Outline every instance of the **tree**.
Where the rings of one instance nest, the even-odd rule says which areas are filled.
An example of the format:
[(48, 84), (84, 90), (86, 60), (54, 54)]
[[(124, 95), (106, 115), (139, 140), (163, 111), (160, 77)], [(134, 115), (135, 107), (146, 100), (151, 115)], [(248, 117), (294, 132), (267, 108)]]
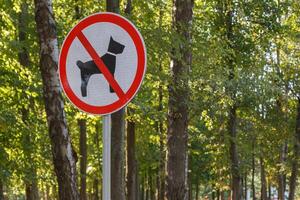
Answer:
[(174, 32), (180, 41), (177, 46), (174, 46), (171, 58), (171, 77), (169, 85), (169, 100), (168, 123), (167, 148), (167, 200), (179, 200), (188, 199), (187, 176), (187, 172), (188, 168), (187, 164), (188, 160), (187, 152), (188, 132), (187, 128), (188, 124), (188, 114), (189, 92), (189, 88), (188, 84), (189, 78), (189, 73), (192, 57), (190, 45), (191, 39), (191, 26), (193, 15), (193, 1), (189, 0), (176, 0), (173, 5), (175, 9), (173, 16), (173, 26)]
[(78, 124), (80, 132), (80, 142), (79, 140), (80, 146), (80, 200), (87, 200), (86, 176), (87, 176), (86, 172), (87, 166), (87, 133), (86, 120), (84, 119), (78, 119)]
[[(111, 196), (112, 200), (125, 200), (124, 169), (124, 148), (125, 126), (125, 108), (122, 109), (111, 115), (112, 120), (111, 129), (111, 146), (113, 147), (111, 150), (111, 188), (112, 188), (111, 192)], [(112, 12), (119, 13), (120, 9), (119, 0), (106, 0), (106, 11)]]
[[(126, 185), (127, 191), (127, 199), (130, 200), (137, 200), (139, 196), (138, 195), (138, 177), (137, 170), (136, 149), (136, 143), (135, 122), (133, 118), (134, 114), (134, 109), (128, 107), (127, 110), (127, 116), (128, 114), (127, 121), (127, 138), (126, 136), (127, 144), (126, 148), (127, 152), (127, 175), (126, 179), (127, 179)], [(132, 9), (132, 2), (131, 0), (127, 0), (127, 2), (125, 10), (125, 14), (129, 17), (130, 17)]]
[(292, 173), (290, 179), (290, 187), (289, 200), (294, 200), (295, 198), (295, 193), (297, 181), (297, 177), (299, 172), (299, 162), (298, 160), (300, 156), (300, 98), (298, 97), (297, 115), (296, 122), (295, 134), (294, 137), (295, 137), (294, 142), (294, 152), (292, 164)]
[(40, 69), (43, 81), (43, 88), (45, 105), (49, 130), (49, 136), (51, 140), (53, 160), (55, 171), (57, 178), (59, 194), (59, 199), (77, 200), (79, 199), (79, 195), (77, 187), (76, 164), (76, 154), (72, 147), (64, 111), (64, 104), (61, 92), (61, 89), (57, 73), (58, 59), (58, 49), (55, 20), (51, 1), (47, 0), (35, 0), (35, 17), (40, 47)]

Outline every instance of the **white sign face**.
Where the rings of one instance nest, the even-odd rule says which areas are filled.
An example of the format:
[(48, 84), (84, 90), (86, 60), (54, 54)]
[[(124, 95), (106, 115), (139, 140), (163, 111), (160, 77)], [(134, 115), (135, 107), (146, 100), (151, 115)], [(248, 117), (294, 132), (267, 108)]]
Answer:
[(134, 96), (139, 88), (143, 79), (146, 67), (146, 56), (145, 47), (141, 35), (133, 25), (126, 19), (118, 15), (110, 13), (99, 13), (88, 17), (77, 24), (71, 31), (66, 38), (63, 45), (60, 57), (59, 74), (64, 91), (72, 103), (80, 109), (86, 112), (94, 114), (108, 114), (117, 111), (127, 104)]
[[(83, 33), (95, 50), (101, 57), (107, 54), (111, 54), (112, 63), (115, 62), (115, 66), (107, 66), (108, 68), (115, 67), (114, 77), (124, 92), (127, 92), (133, 82), (137, 69), (137, 54), (134, 43), (128, 33), (120, 27), (111, 23), (96, 23), (83, 30)], [(90, 73), (84, 68), (80, 70), (76, 62), (79, 61), (86, 63), (93, 60), (78, 38), (76, 38), (70, 47), (66, 65), (67, 75), (71, 89), (80, 100), (88, 104), (95, 106), (104, 106), (119, 99), (116, 93), (110, 91), (109, 83), (102, 74), (95, 70), (91, 69), (91, 71), (95, 71), (95, 73)], [(108, 51), (109, 44), (112, 40), (116, 41), (124, 46), (122, 53), (117, 54)], [(81, 86), (82, 82), (80, 80), (81, 73), (85, 72), (91, 76), (90, 77), (87, 83), (86, 96), (82, 96)], [(96, 65), (94, 65), (95, 69), (98, 69)], [(94, 34), (96, 33), (102, 33), (100, 34)]]

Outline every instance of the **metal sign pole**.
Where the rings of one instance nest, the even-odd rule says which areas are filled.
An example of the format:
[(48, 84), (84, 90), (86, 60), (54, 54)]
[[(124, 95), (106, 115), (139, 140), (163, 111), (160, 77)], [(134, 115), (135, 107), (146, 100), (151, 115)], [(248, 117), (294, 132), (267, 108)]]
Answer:
[(108, 115), (103, 116), (103, 200), (110, 200), (111, 198), (111, 116), (110, 114)]

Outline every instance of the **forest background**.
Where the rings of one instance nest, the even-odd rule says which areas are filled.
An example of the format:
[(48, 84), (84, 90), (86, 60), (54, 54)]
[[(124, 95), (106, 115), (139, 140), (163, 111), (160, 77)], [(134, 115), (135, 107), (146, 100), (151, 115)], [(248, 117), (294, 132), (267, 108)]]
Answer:
[(115, 0), (56, 0), (52, 2), (48, 0), (0, 0), (0, 195), (0, 199), (68, 199), (92, 199), (97, 200), (101, 198), (102, 176), (102, 124), (101, 117), (88, 115), (77, 110), (61, 93), (56, 72), (59, 48), (70, 29), (81, 19), (96, 12), (109, 11), (119, 13), (132, 21), (143, 35), (147, 49), (147, 70), (143, 84), (138, 94), (128, 106), (112, 116), (112, 200), (137, 200), (230, 199), (295, 200), (300, 198), (299, 176), (300, 130), (300, 0), (150, 0), (146, 1), (136, 0), (119, 1)]

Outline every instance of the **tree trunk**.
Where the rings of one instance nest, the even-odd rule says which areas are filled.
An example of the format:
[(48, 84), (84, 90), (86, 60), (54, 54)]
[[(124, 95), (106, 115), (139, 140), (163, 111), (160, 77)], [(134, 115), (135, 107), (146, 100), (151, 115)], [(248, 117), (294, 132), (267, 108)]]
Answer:
[[(137, 161), (135, 153), (136, 152), (135, 145), (135, 122), (131, 119), (130, 121), (130, 118), (127, 122), (127, 172), (128, 170), (127, 177), (127, 200), (137, 200), (138, 198), (138, 186), (137, 179), (138, 181), (137, 172)], [(131, 0), (127, 0), (127, 2), (125, 12), (128, 15), (132, 14), (131, 13), (132, 8), (132, 4)], [(128, 108), (127, 112), (129, 117), (129, 118), (133, 111)]]
[(141, 181), (141, 185), (140, 192), (141, 190), (140, 195), (140, 199), (143, 200), (144, 200), (145, 192), (145, 185), (144, 176)]
[(199, 183), (197, 183), (196, 186), (196, 193), (195, 191), (196, 198), (194, 199), (199, 200)]
[(267, 200), (267, 184), (265, 172), (265, 168), (264, 161), (262, 157), (260, 157), (260, 161), (261, 173), (261, 200)]
[(188, 195), (187, 190), (187, 150), (188, 132), (187, 128), (188, 124), (188, 110), (189, 94), (188, 77), (191, 63), (192, 55), (190, 47), (191, 37), (191, 25), (193, 13), (192, 11), (193, 5), (193, 0), (174, 0), (173, 26), (174, 30), (185, 40), (178, 49), (173, 49), (172, 61), (171, 62), (171, 77), (169, 87), (169, 105), (168, 120), (167, 161), (167, 200), (186, 200)]
[[(217, 200), (220, 200), (220, 189), (217, 189)], [(195, 199), (198, 200), (198, 199), (199, 198)]]
[(289, 200), (294, 200), (295, 198), (295, 192), (296, 190), (299, 167), (300, 146), (300, 99), (298, 96), (297, 118), (296, 121), (296, 126), (294, 140), (294, 152), (292, 164), (292, 173), (290, 178), (289, 189)]
[(101, 155), (100, 140), (100, 134), (99, 134), (101, 129), (100, 127), (100, 123), (98, 120), (95, 125), (95, 133), (93, 141), (96, 147), (95, 149), (97, 156), (97, 163), (98, 163), (96, 176), (94, 177), (93, 184), (93, 200), (98, 200), (102, 199), (102, 191), (100, 186), (99, 188), (100, 179), (102, 175), (101, 173), (101, 169), (100, 169), (102, 165)]
[(124, 174), (124, 170), (123, 166), (124, 164), (123, 160), (124, 156), (124, 130), (125, 128), (124, 109), (121, 109), (121, 110), (113, 114), (112, 115), (112, 121), (111, 142), (112, 140), (111, 146), (113, 147), (111, 150), (111, 200), (125, 200)]
[(64, 105), (59, 81), (57, 73), (58, 59), (58, 51), (55, 21), (53, 15), (52, 0), (35, 0), (35, 17), (39, 39), (40, 49), (40, 69), (43, 81), (43, 88), (45, 105), (49, 130), (49, 134), (51, 141), (54, 167), (59, 187), (59, 199), (64, 200), (66, 199), (71, 200), (79, 200), (79, 195), (77, 187), (76, 170), (76, 154), (73, 150), (67, 126), (64, 110)]
[(120, 13), (120, 4), (119, 0), (106, 0), (106, 10), (110, 12), (119, 13)]
[(80, 142), (79, 140), (80, 148), (80, 171), (80, 200), (87, 200), (86, 181), (87, 160), (87, 141), (86, 124), (86, 120), (84, 119), (79, 119), (78, 122), (79, 127), (80, 131)]
[(284, 143), (281, 149), (280, 156), (279, 166), (278, 179), (278, 200), (285, 200), (285, 196), (286, 182), (286, 176), (285, 172), (281, 170), (281, 166), (285, 164), (286, 160), (286, 154), (287, 144), (285, 140), (285, 145)]
[(228, 125), (230, 136), (231, 136), (230, 143), (230, 157), (231, 163), (232, 183), (232, 200), (237, 200), (241, 199), (241, 189), (240, 184), (241, 180), (239, 172), (239, 160), (238, 156), (236, 140), (237, 138), (237, 133), (236, 129), (237, 124), (236, 113), (236, 108), (235, 106), (230, 109), (229, 119), (229, 123)]
[(223, 191), (221, 191), (221, 195), (219, 196), (221, 196), (221, 200), (225, 200), (225, 192)]
[(246, 171), (244, 178), (244, 194), (245, 200), (247, 200), (247, 193), (248, 189), (247, 178), (247, 173)]
[(93, 191), (93, 196), (92, 200), (100, 200), (99, 197), (99, 182), (98, 178), (94, 178), (93, 187), (94, 188)]
[[(35, 200), (39, 199), (36, 173), (36, 169), (35, 164), (33, 161), (33, 155), (32, 149), (34, 149), (32, 146), (33, 144), (31, 140), (31, 135), (29, 131), (25, 131), (27, 132), (24, 132), (24, 140), (25, 138), (24, 147), (24, 153), (26, 158), (29, 162), (28, 169), (26, 170), (28, 174), (25, 174), (25, 188), (26, 200)], [(21, 11), (19, 15), (19, 42), (21, 43), (22, 47), (20, 50), (18, 55), (20, 64), (25, 68), (29, 68), (30, 66), (30, 61), (29, 54), (26, 47), (24, 43), (27, 39), (26, 28), (27, 30), (27, 24), (26, 19), (28, 16), (28, 6), (25, 1), (25, 3), (22, 3), (21, 7)], [(29, 113), (30, 111), (24, 107), (21, 109), (22, 119), (22, 120), (25, 125), (26, 126), (30, 126), (30, 124), (28, 124)], [(29, 97), (27, 100), (30, 101)]]
[(4, 185), (1, 179), (0, 180), (0, 200), (4, 200)]
[(149, 181), (150, 195), (150, 200), (155, 200), (155, 184), (156, 186), (155, 182), (155, 179), (153, 179), (153, 172), (152, 174), (150, 169), (149, 172)]
[(253, 150), (252, 157), (252, 184), (251, 182), (252, 188), (252, 192), (253, 200), (256, 200), (256, 196), (255, 185), (255, 139), (253, 139), (252, 144), (252, 152)]
[[(232, 194), (232, 200), (237, 200), (241, 199), (241, 179), (239, 169), (239, 162), (237, 142), (237, 117), (236, 92), (236, 86), (233, 84), (228, 84), (233, 86), (227, 87), (227, 93), (231, 99), (233, 103), (229, 108), (229, 112), (228, 127), (227, 127), (230, 138), (230, 146), (229, 150), (230, 152), (231, 170), (232, 182), (231, 186)], [(234, 40), (233, 29), (233, 3), (230, 1), (225, 4), (226, 6), (226, 16), (225, 20), (226, 26), (226, 36), (228, 43), (228, 47), (233, 50), (234, 50), (233, 44)], [(235, 78), (235, 74), (234, 53), (230, 53), (232, 54), (226, 56), (226, 61), (229, 72), (228, 81), (232, 83), (236, 77)]]
[[(129, 118), (127, 121), (127, 199), (130, 200), (136, 200), (138, 199), (137, 192), (137, 186), (138, 188), (137, 181), (137, 162), (135, 154), (135, 122), (131, 119)], [(128, 108), (128, 116), (130, 117), (132, 113), (132, 112), (133, 111)]]
[(45, 200), (50, 200), (50, 188), (47, 184), (46, 186), (46, 189)]
[[(125, 200), (124, 172), (123, 168), (124, 162), (123, 163), (124, 157), (124, 143), (125, 121), (125, 108), (122, 109), (115, 113), (111, 115), (112, 120), (111, 141), (112, 141), (111, 146), (113, 147), (111, 150), (111, 200)], [(110, 12), (119, 13), (120, 9), (119, 0), (106, 0), (106, 10)]]
[(268, 187), (268, 200), (271, 200), (272, 198), (272, 194), (270, 181), (269, 180)]
[(39, 198), (38, 189), (37, 185), (36, 180), (32, 180), (34, 181), (26, 182), (25, 181), (26, 186), (25, 190), (26, 196), (26, 200), (38, 200)]
[[(284, 143), (280, 151), (280, 156), (278, 174), (278, 199), (281, 200), (285, 200), (286, 176), (286, 174), (284, 170), (283, 171), (281, 166), (283, 166), (284, 165), (286, 161), (287, 147), (287, 141), (284, 141)], [(279, 75), (280, 77), (281, 71), (280, 73), (281, 61), (280, 46), (279, 42), (277, 42), (276, 47), (276, 63), (277, 75)], [(281, 98), (282, 100), (282, 96), (281, 94), (277, 100), (278, 117), (284, 116), (284, 121), (286, 121), (285, 113), (283, 112), (282, 107), (282, 103)], [(279, 12), (277, 18), (279, 24), (281, 24), (281, 16)], [(278, 9), (280, 9), (281, 4), (280, 0), (278, 0)], [(285, 129), (281, 129), (281, 127), (279, 127), (280, 133), (281, 131), (285, 132)], [(288, 90), (288, 86), (286, 86), (285, 94)], [(281, 87), (280, 85), (277, 86)]]
[[(165, 198), (165, 156), (166, 156), (164, 148), (164, 138), (165, 140), (164, 134), (163, 123), (162, 121), (158, 121), (156, 127), (157, 125), (157, 132), (158, 132), (160, 136), (159, 149), (160, 155), (159, 160), (158, 179), (158, 200), (164, 200)], [(159, 101), (158, 112), (161, 112), (163, 108), (162, 107), (162, 103), (163, 95), (162, 86), (160, 83), (159, 88)]]
[(212, 200), (215, 200), (216, 196), (216, 194), (214, 190), (212, 193)]
[(193, 200), (193, 186), (191, 181), (189, 181), (188, 194), (189, 192), (188, 197), (188, 199), (191, 200)]

